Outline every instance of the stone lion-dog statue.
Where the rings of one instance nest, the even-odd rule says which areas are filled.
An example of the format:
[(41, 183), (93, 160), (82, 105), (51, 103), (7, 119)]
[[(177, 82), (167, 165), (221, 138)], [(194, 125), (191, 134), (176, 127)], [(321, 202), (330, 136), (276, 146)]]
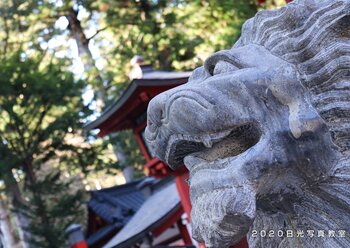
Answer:
[(154, 154), (173, 168), (185, 164), (190, 173), (189, 185), (192, 206), (191, 219), (194, 239), (205, 243), (207, 247), (224, 248), (233, 245), (246, 235), (250, 247), (306, 247), (321, 248), (350, 247), (350, 105), (350, 0), (297, 0), (280, 9), (260, 11), (243, 25), (241, 37), (231, 49), (220, 51), (210, 56), (201, 67), (195, 70), (187, 83), (156, 96), (149, 104), (146, 139)]

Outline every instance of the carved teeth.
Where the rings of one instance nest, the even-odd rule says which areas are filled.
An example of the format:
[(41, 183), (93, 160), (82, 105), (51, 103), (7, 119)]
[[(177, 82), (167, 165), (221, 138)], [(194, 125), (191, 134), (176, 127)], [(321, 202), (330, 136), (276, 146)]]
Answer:
[(202, 143), (203, 141), (204, 146), (207, 148), (211, 148), (213, 144), (211, 138), (209, 136), (205, 136), (207, 137), (204, 137)]
[(194, 135), (196, 136), (185, 134), (174, 134), (169, 137), (167, 147), (166, 147), (164, 159), (172, 168), (176, 168), (178, 165), (183, 163), (183, 159), (188, 155), (202, 150), (206, 148), (207, 149), (213, 148), (213, 145), (221, 141), (230, 134), (234, 130), (242, 127), (238, 127), (230, 130), (221, 131), (216, 133), (212, 133), (200, 135)]

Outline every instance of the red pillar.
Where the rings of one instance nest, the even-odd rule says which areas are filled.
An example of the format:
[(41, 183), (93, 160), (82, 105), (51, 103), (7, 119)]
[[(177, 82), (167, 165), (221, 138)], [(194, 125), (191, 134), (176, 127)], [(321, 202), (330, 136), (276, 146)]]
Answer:
[(65, 232), (68, 236), (68, 238), (69, 244), (71, 248), (88, 248), (87, 244), (84, 238), (84, 236), (81, 229), (81, 225), (79, 224), (71, 224), (65, 231)]
[(177, 222), (178, 227), (182, 238), (184, 240), (185, 244), (192, 244), (192, 241), (189, 233), (186, 226), (183, 224), (181, 219), (180, 218)]
[(189, 187), (187, 183), (185, 182), (187, 181), (189, 176), (188, 171), (185, 166), (183, 166), (179, 168), (174, 172), (175, 174), (175, 180), (177, 189), (180, 197), (181, 203), (185, 212), (190, 220), (191, 206), (190, 198), (189, 193)]
[(137, 128), (133, 129), (133, 132), (138, 143), (141, 151), (146, 159), (147, 163), (148, 162), (152, 159), (151, 158), (146, 147), (142, 138), (140, 134), (140, 131), (143, 129), (141, 128)]
[(88, 247), (85, 241), (81, 241), (77, 243), (76, 243), (71, 247), (73, 248), (88, 248)]

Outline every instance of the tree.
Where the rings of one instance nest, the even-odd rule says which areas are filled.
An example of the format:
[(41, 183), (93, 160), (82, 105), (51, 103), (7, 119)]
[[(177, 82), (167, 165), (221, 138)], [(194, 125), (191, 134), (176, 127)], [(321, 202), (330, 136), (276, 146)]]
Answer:
[[(46, 1), (25, 0), (11, 0), (0, 3), (0, 27), (0, 55), (2, 62), (0, 69), (2, 77), (0, 81), (0, 136), (0, 178), (5, 184), (5, 190), (9, 200), (3, 202), (12, 207), (17, 217), (20, 235), (23, 241), (22, 246), (27, 247), (26, 241), (30, 240), (38, 246), (54, 247), (65, 244), (63, 235), (64, 227), (69, 223), (82, 217), (80, 208), (83, 186), (81, 182), (96, 169), (108, 167), (111, 162), (102, 155), (106, 148), (105, 144), (91, 144), (82, 138), (82, 126), (84, 118), (92, 112), (84, 106), (81, 95), (86, 86), (86, 82), (73, 80), (74, 75), (68, 71), (72, 61), (57, 58), (55, 54), (67, 50), (64, 43), (53, 49), (47, 43), (59, 36), (61, 32), (54, 25), (59, 15), (48, 15), (50, 3)], [(66, 195), (61, 193), (72, 192), (75, 194)], [(69, 202), (69, 207), (63, 206)], [(78, 138), (78, 142), (71, 141)], [(52, 197), (54, 191), (56, 196)]]
[[(72, 153), (76, 156), (89, 152), (94, 149), (86, 143), (73, 144), (69, 141), (76, 136), (81, 136), (81, 129), (84, 118), (91, 113), (83, 104), (81, 96), (84, 86), (84, 82), (74, 80), (73, 74), (66, 71), (67, 61), (54, 59), (48, 65), (39, 59), (28, 57), (21, 51), (1, 62), (0, 67), (0, 114), (1, 118), (0, 131), (1, 138), (0, 147), (1, 155), (0, 160), (3, 179), (17, 171), (24, 173), (24, 179), (18, 190), (22, 193), (18, 199), (14, 198), (15, 209), (29, 218), (28, 229), (31, 233), (30, 242), (37, 247), (61, 247), (65, 242), (63, 231), (68, 225), (81, 219), (83, 196), (82, 191), (73, 188), (72, 181), (63, 177), (64, 170), (60, 166), (65, 163)], [(99, 161), (96, 156), (91, 156), (82, 161), (70, 160), (70, 170), (73, 175), (74, 168), (79, 169), (86, 167)], [(6, 184), (9, 188), (12, 184)]]
[(96, 32), (88, 42), (99, 48), (100, 56), (104, 64), (103, 73), (106, 80), (105, 84), (107, 95), (112, 96), (117, 95), (128, 80), (127, 76), (130, 69), (129, 62), (132, 57), (137, 54), (143, 55), (146, 63), (152, 63), (157, 69), (172, 70), (191, 70), (200, 65), (208, 55), (218, 50), (230, 48), (240, 34), (241, 26), (245, 20), (254, 15), (259, 7), (254, 0), (220, 1), (188, 1), (184, 0), (168, 1), (163, 0), (157, 1), (142, 0), (138, 1), (81, 0), (76, 2), (76, 9), (88, 11), (88, 15), (80, 20), (80, 25), (86, 28), (94, 25)]

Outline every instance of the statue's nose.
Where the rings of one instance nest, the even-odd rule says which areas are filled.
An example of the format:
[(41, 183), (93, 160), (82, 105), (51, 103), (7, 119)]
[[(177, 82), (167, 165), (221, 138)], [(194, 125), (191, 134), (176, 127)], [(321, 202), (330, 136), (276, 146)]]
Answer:
[(149, 104), (148, 106), (147, 115), (147, 125), (148, 131), (152, 133), (156, 133), (159, 128), (160, 128), (162, 124), (162, 121), (165, 117), (165, 107), (166, 97), (162, 94), (160, 94), (152, 99)]

